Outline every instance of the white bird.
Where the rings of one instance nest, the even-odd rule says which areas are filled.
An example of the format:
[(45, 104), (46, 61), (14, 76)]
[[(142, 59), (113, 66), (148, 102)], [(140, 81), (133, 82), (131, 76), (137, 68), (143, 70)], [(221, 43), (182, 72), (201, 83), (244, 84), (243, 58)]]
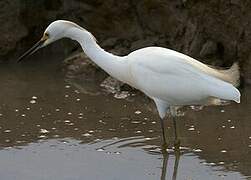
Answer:
[[(177, 139), (175, 115), (177, 107), (188, 105), (195, 105), (216, 104), (219, 99), (235, 101), (240, 104), (240, 93), (236, 87), (239, 83), (239, 68), (237, 63), (227, 70), (219, 70), (204, 64), (186, 55), (166, 48), (158, 47), (148, 47), (136, 50), (125, 56), (117, 56), (107, 52), (98, 45), (94, 36), (85, 29), (72, 22), (63, 20), (58, 20), (51, 23), (44, 32), (42, 39), (23, 55), (19, 59), (19, 61), (28, 55), (32, 54), (40, 48), (62, 38), (69, 38), (78, 42), (88, 57), (111, 76), (141, 91), (154, 101), (156, 105), (161, 121), (161, 124), (164, 146), (166, 143), (163, 120), (168, 110), (173, 118), (175, 133), (175, 139)], [(178, 146), (179, 141), (175, 142)]]

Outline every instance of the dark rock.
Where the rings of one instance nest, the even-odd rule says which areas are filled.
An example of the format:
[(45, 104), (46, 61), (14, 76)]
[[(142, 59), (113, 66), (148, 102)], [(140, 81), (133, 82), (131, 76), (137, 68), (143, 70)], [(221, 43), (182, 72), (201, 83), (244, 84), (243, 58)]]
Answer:
[(100, 74), (104, 80), (105, 74), (105, 73), (99, 69), (99, 67), (94, 64), (83, 52), (72, 55), (63, 61), (63, 66), (66, 72), (66, 77), (69, 78), (74, 78), (93, 79), (97, 78), (96, 79), (100, 78)]
[(102, 88), (103, 86), (108, 92), (113, 93), (119, 92), (121, 91), (121, 87), (123, 84), (123, 83), (112, 77), (108, 77), (100, 84)]
[(250, 79), (251, 75), (251, 53), (246, 61), (245, 60), (242, 66), (243, 70), (243, 74), (242, 74), (245, 78), (246, 76), (245, 81), (246, 83), (251, 84), (251, 77)]
[(123, 56), (123, 55), (127, 55), (130, 51), (126, 48), (122, 47), (119, 45), (115, 47), (114, 48), (114, 49), (109, 50), (110, 52), (116, 55)]
[[(177, 50), (205, 62), (218, 65), (229, 66), (235, 61), (239, 61), (243, 67), (250, 66), (249, 57), (251, 46), (251, 30), (250, 26), (251, 22), (251, 1), (246, 1), (236, 0), (226, 1), (210, 0), (212, 1), (182, 0), (177, 1), (167, 0), (140, 0), (136, 1), (128, 0), (121, 1), (111, 0), (87, 0), (83, 1), (75, 0), (70, 1), (62, 0), (57, 0), (53, 1), (47, 0), (34, 1), (26, 0), (2, 0), (0, 3), (0, 18), (1, 26), (0, 31), (2, 38), (0, 44), (0, 58), (16, 56), (21, 54), (26, 49), (39, 39), (46, 26), (52, 21), (59, 19), (65, 19), (73, 21), (83, 26), (94, 34), (104, 48), (108, 49), (112, 49), (116, 52), (126, 54), (132, 50), (147, 46), (154, 45), (162, 46)], [(241, 69), (246, 78), (251, 78), (247, 72), (251, 67), (246, 67)], [(71, 48), (73, 47), (67, 44), (62, 50)], [(215, 44), (210, 44), (210, 41), (215, 42)], [(217, 50), (214, 49), (216, 44)], [(206, 58), (210, 55), (210, 59)]]
[(101, 46), (104, 47), (106, 47), (111, 48), (115, 46), (117, 41), (118, 41), (118, 38), (109, 38), (101, 42)]
[(132, 42), (131, 46), (130, 50), (131, 48), (131, 52), (132, 51), (142, 48), (150, 46), (152, 46), (156, 45), (159, 39), (157, 38), (159, 37), (148, 37), (148, 38), (141, 40), (137, 40), (139, 41)]
[(217, 44), (215, 42), (208, 40), (202, 47), (202, 48), (200, 52), (200, 56), (205, 58), (209, 56), (211, 56), (217, 53)]
[(4, 56), (15, 49), (17, 43), (28, 34), (28, 30), (27, 29), (19, 20), (20, 7), (21, 5), (19, 2), (2, 0), (1, 2), (0, 0), (0, 22), (1, 26), (0, 31), (1, 38), (0, 45), (0, 57)]
[[(132, 88), (119, 81), (114, 78), (109, 76), (95, 64), (82, 52), (73, 55), (64, 60), (63, 65), (63, 66), (65, 70), (66, 78), (71, 79), (75, 79), (79, 80), (84, 84), (88, 81), (94, 81), (102, 87), (109, 93), (111, 93), (118, 97), (120, 95), (122, 86), (123, 88), (122, 90), (126, 89), (126, 90), (130, 89), (131, 90)], [(121, 94), (124, 96), (120, 97), (124, 97), (125, 94)], [(82, 86), (85, 87), (85, 85)]]

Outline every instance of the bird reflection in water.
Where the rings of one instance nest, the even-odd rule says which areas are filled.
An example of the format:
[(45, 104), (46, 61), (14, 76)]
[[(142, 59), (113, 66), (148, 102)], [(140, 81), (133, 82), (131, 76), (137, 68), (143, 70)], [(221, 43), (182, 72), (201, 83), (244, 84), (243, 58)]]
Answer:
[[(178, 169), (181, 152), (180, 153), (180, 148), (178, 149), (175, 147), (173, 147), (174, 151), (175, 152), (171, 153), (165, 149), (166, 150), (161, 149), (161, 154), (160, 152), (154, 153), (153, 154), (159, 154), (163, 156), (162, 169), (161, 176), (160, 180), (166, 180), (167, 178), (168, 171), (172, 170), (170, 169), (168, 169), (168, 161), (171, 163), (173, 162), (168, 160), (171, 160), (169, 158), (169, 157), (174, 155), (175, 158), (174, 165), (170, 165), (174, 167), (173, 168), (172, 180), (176, 180), (178, 172)], [(141, 142), (142, 138), (144, 139), (144, 137), (140, 136), (138, 137), (133, 137), (117, 140), (119, 141), (112, 142), (105, 145), (96, 149), (96, 150), (100, 151), (101, 150), (103, 151), (112, 146), (117, 145), (118, 148), (129, 146), (131, 146), (140, 142)], [(152, 141), (154, 139), (153, 137)], [(176, 138), (175, 140), (177, 140)], [(152, 151), (151, 153), (152, 155)]]
[[(168, 166), (168, 162), (170, 154), (166, 151), (163, 151), (162, 154), (163, 156), (162, 171), (160, 180), (166, 180), (166, 175), (168, 172), (167, 168)], [(180, 157), (180, 151), (175, 151), (174, 156), (175, 156), (175, 160), (173, 168), (172, 180), (176, 180), (177, 176), (179, 163)]]

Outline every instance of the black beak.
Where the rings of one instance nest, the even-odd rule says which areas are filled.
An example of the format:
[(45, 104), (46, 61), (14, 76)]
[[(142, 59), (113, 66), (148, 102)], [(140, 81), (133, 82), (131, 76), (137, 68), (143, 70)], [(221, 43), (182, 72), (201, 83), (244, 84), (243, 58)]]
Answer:
[(31, 48), (27, 51), (20, 57), (18, 58), (17, 62), (20, 62), (21, 61), (26, 57), (33, 54), (35, 52), (39, 49), (41, 48), (45, 41), (46, 40), (41, 40), (39, 41)]

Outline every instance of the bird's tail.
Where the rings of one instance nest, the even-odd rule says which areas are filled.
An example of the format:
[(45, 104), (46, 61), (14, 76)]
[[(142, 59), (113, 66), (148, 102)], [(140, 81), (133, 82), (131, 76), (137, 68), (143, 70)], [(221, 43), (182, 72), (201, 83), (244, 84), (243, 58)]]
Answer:
[(232, 84), (233, 86), (238, 87), (240, 84), (240, 70), (238, 62), (235, 62), (229, 69), (223, 70), (219, 70), (219, 71), (221, 75), (219, 78), (223, 80)]
[(213, 97), (216, 97), (220, 99), (229, 100), (236, 101), (234, 102), (240, 103), (240, 97), (241, 95), (238, 89), (231, 84), (226, 82), (222, 82), (224, 81), (221, 82), (216, 84), (218, 84), (217, 86), (213, 86), (210, 88), (211, 92), (211, 95), (212, 93)]

